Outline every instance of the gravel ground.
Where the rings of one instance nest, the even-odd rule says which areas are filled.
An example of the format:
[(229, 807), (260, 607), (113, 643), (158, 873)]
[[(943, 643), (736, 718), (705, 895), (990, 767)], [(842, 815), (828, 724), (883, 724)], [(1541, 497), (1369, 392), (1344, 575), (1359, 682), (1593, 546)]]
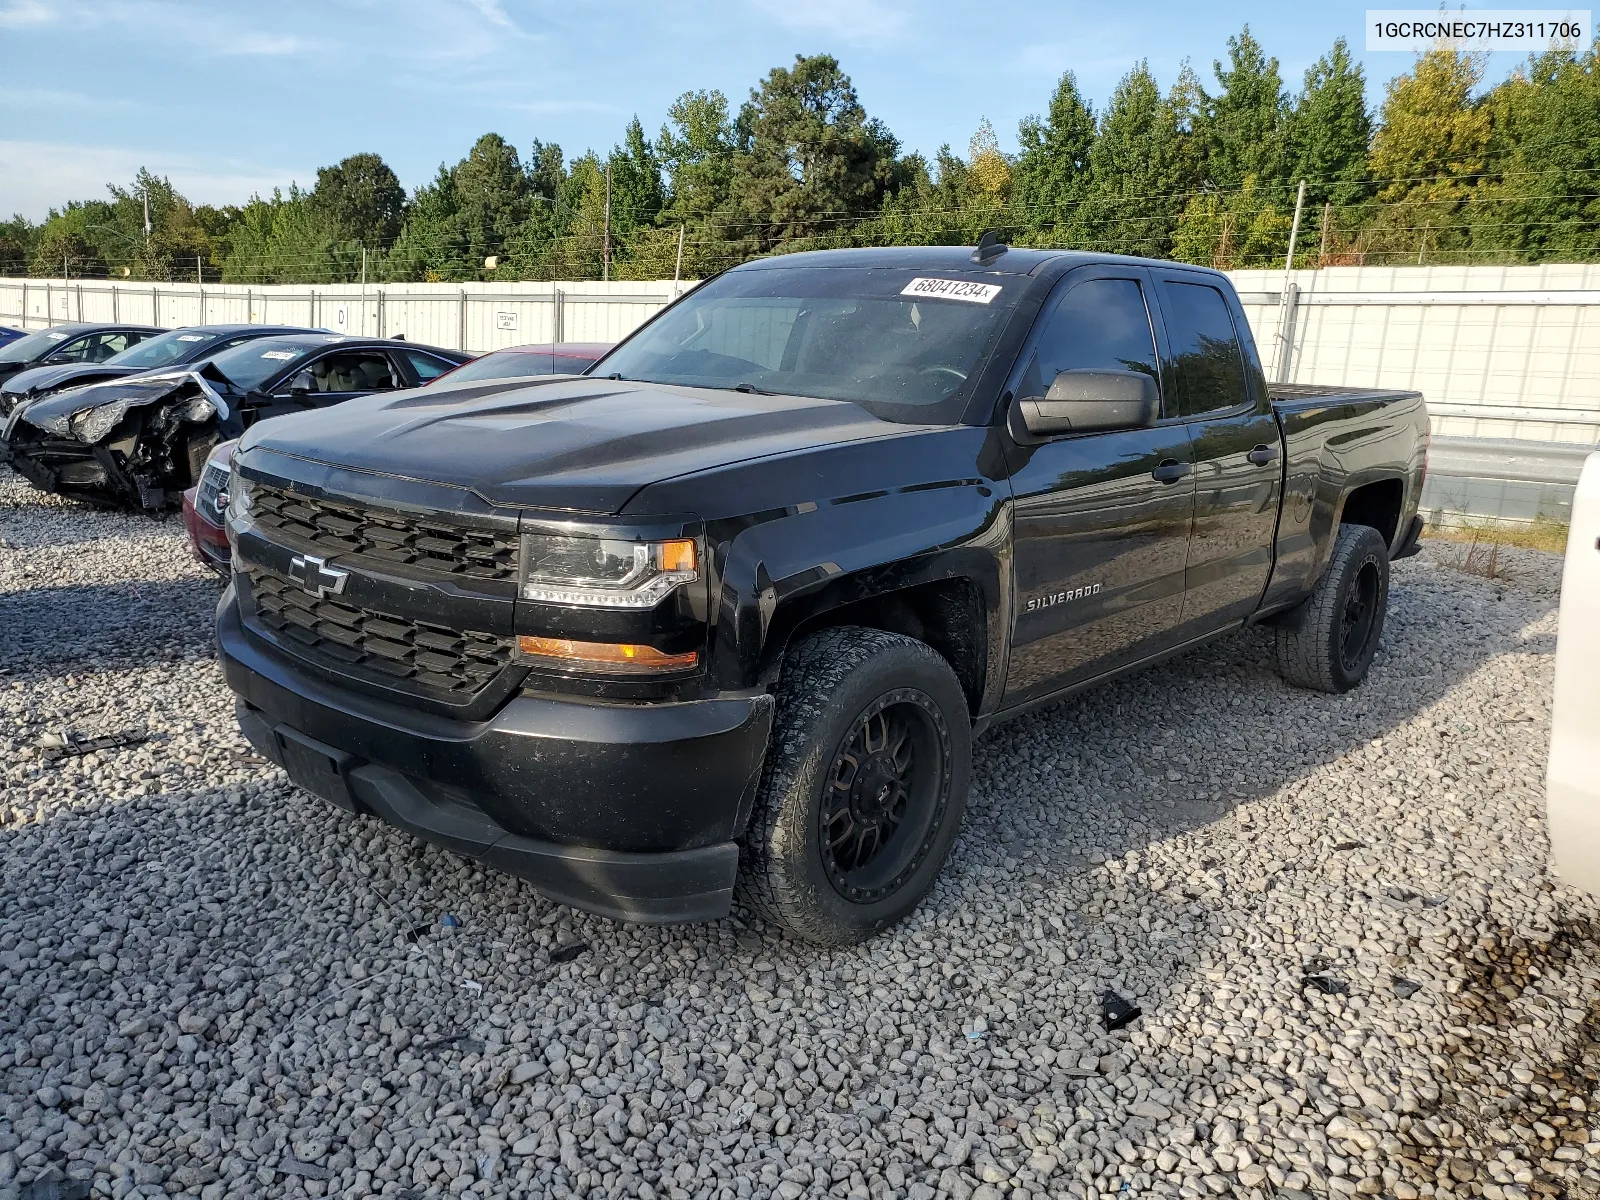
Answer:
[[(1343, 698), (1289, 691), (1272, 673), (1265, 636), (1252, 632), (992, 732), (980, 743), (968, 826), (938, 887), (911, 921), (862, 948), (832, 952), (788, 941), (744, 914), (710, 927), (625, 928), (544, 902), (531, 889), (302, 795), (240, 741), (208, 642), (216, 585), (188, 560), (179, 525), (105, 515), (41, 498), (0, 474), (0, 1106), (0, 1196), (125, 1195), (692, 1196), (1478, 1196), (1599, 1196), (1600, 922), (1594, 905), (1550, 877), (1540, 803), (1560, 560), (1512, 551), (1508, 578), (1491, 581), (1453, 569), (1459, 550), (1435, 545), (1396, 568), (1391, 623), (1368, 685)], [(64, 727), (89, 737), (147, 726), (143, 745), (47, 761), (38, 739)], [(1100, 1025), (1104, 991), (1133, 1000), (1144, 1014), (1114, 1034)]]

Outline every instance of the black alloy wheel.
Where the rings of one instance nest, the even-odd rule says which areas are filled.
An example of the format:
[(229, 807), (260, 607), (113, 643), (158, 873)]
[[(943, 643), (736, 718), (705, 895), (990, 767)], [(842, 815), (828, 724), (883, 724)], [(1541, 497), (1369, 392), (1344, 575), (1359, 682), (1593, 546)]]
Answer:
[(893, 892), (921, 865), (929, 851), (949, 792), (949, 736), (935, 703), (916, 689), (896, 689), (876, 699), (861, 713), (834, 755), (819, 811), (819, 842), (827, 878), (842, 897), (857, 903), (871, 903)]

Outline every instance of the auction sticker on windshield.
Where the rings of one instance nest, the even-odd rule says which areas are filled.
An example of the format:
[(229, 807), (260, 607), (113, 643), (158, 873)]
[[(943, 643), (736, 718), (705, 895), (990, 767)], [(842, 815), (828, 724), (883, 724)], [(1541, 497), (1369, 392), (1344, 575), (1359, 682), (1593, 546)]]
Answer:
[(958, 280), (919, 277), (912, 280), (902, 291), (902, 295), (924, 298), (936, 298), (953, 299), (988, 305), (1003, 290), (1000, 285), (987, 284)]
[(301, 355), (302, 351), (294, 350), (271, 350), (263, 352), (260, 356), (262, 359), (286, 361), (293, 360)]

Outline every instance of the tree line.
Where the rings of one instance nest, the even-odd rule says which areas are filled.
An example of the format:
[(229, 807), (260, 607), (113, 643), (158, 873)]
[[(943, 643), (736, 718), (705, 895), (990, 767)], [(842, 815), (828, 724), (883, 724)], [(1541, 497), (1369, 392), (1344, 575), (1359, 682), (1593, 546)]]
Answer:
[(1377, 113), (1367, 107), (1363, 69), (1340, 38), (1290, 92), (1278, 67), (1245, 26), (1206, 81), (1187, 64), (1165, 91), (1143, 61), (1131, 69), (1098, 112), (1069, 72), (1061, 76), (1045, 111), (1020, 122), (1017, 154), (1003, 153), (989, 121), (981, 120), (964, 152), (908, 153), (882, 121), (869, 115), (836, 58), (823, 53), (769, 71), (736, 111), (720, 91), (690, 91), (676, 100), (654, 139), (636, 116), (612, 150), (567, 160), (560, 145), (533, 140), (525, 151), (493, 132), (409, 195), (380, 156), (363, 152), (318, 171), (315, 184), (232, 206), (191, 205), (166, 179), (142, 170), (130, 187), (109, 186), (109, 200), (72, 201), (35, 226), (19, 217), (0, 225), (0, 273), (270, 283), (371, 281), (700, 277), (754, 256), (801, 249), (894, 244), (969, 244), (990, 228), (1016, 244), (1130, 253), (1236, 268), (1283, 261), (1301, 179), (1307, 185), (1298, 264), (1591, 261), (1600, 256), (1600, 46), (1539, 54), (1484, 91), (1485, 59), (1440, 47), (1389, 82)]

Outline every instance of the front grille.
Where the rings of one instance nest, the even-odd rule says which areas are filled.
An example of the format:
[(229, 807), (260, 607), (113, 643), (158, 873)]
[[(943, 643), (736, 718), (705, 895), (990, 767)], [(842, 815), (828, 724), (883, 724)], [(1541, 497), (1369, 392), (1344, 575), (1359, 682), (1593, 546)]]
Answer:
[(220, 498), (225, 494), (230, 474), (229, 468), (225, 465), (210, 461), (204, 468), (196, 495), (195, 509), (210, 523), (220, 526), (224, 524), (224, 514)]
[(464, 632), (376, 612), (307, 593), (293, 583), (256, 567), (247, 568), (256, 623), (307, 658), (338, 672), (410, 690), (422, 689), (462, 703), (481, 693), (512, 660), (512, 640), (478, 632)]
[(374, 562), (460, 577), (514, 582), (517, 570), (518, 545), (515, 533), (468, 529), (419, 519), (407, 514), (305, 496), (261, 484), (254, 490), (253, 517), (257, 528), (272, 541), (284, 540), (314, 548), (324, 556), (357, 555)]

